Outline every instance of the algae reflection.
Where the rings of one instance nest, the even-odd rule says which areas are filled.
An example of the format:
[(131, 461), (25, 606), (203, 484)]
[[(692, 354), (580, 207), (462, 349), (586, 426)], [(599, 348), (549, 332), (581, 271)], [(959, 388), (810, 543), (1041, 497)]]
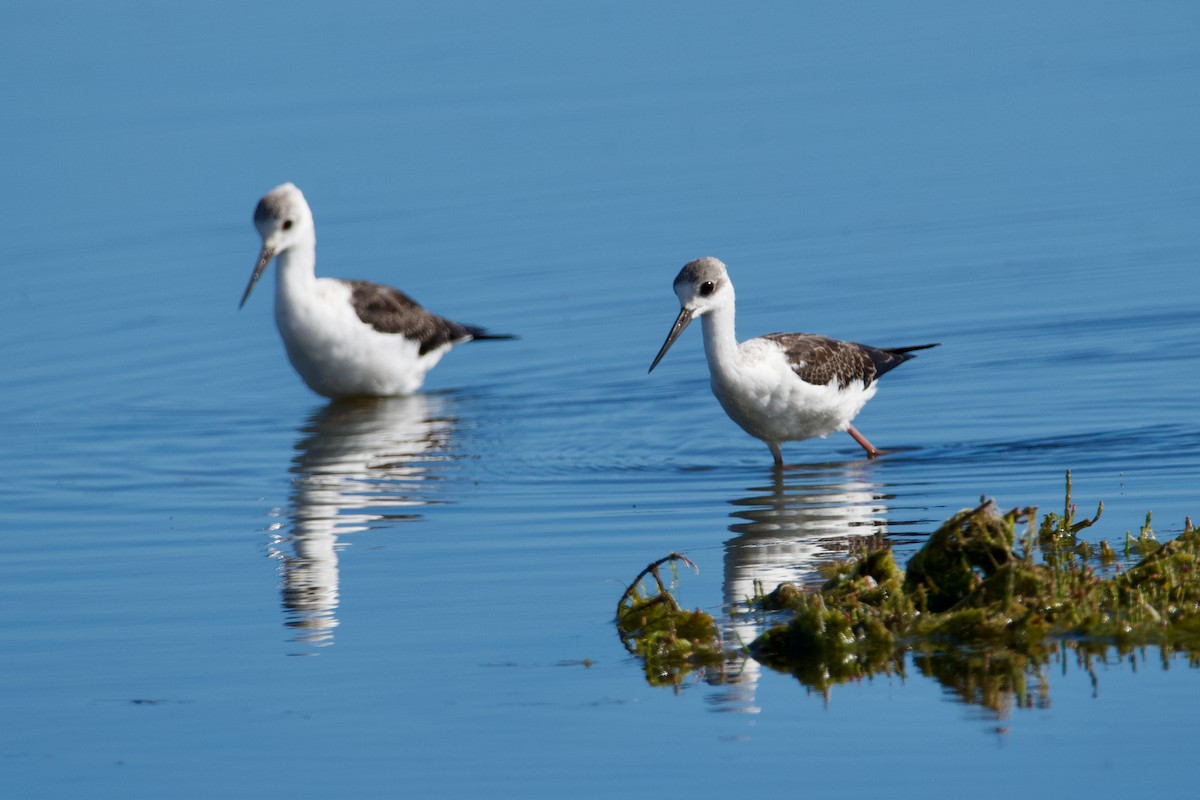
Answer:
[[(748, 495), (731, 500), (733, 522), (728, 529), (735, 535), (725, 542), (723, 591), (725, 608), (730, 612), (718, 621), (700, 611), (711, 622), (712, 640), (704, 639), (710, 624), (699, 617), (681, 618), (679, 609), (661, 575), (670, 568), (672, 583), (681, 579), (677, 568), (685, 563), (677, 553), (648, 568), (623, 599), (617, 616), (628, 629), (622, 635), (628, 649), (643, 658), (648, 680), (655, 685), (679, 685), (690, 673), (725, 689), (716, 699), (721, 708), (745, 712), (756, 712), (755, 694), (761, 666), (749, 656), (745, 646), (763, 632), (766, 618), (750, 606), (762, 587), (787, 582), (806, 583), (820, 578), (819, 566), (847, 553), (853, 541), (886, 532), (887, 496), (861, 465), (853, 464), (773, 473), (770, 484), (748, 487)], [(723, 656), (716, 663), (709, 657), (714, 647)], [(696, 635), (694, 652), (686, 643), (689, 635)]]
[[(775, 622), (747, 648), (755, 660), (790, 675), (827, 698), (834, 685), (882, 674), (904, 674), (907, 662), (944, 685), (963, 702), (981, 705), (1002, 716), (1014, 707), (1049, 705), (1048, 664), (1074, 661), (1096, 681), (1094, 666), (1116, 654), (1135, 663), (1146, 658), (1146, 647), (1157, 647), (1163, 663), (1182, 653), (1194, 667), (1200, 657), (1200, 532), (1188, 519), (1180, 536), (1160, 546), (1148, 522), (1136, 537), (1128, 533), (1118, 549), (1102, 540), (1095, 546), (1078, 535), (1101, 517), (1077, 519), (1068, 478), (1063, 514), (1049, 513), (1036, 525), (1036, 509), (1015, 509), (1001, 514), (991, 501), (961, 512), (942, 525), (901, 571), (882, 536), (860, 541), (859, 553), (827, 569), (827, 579), (816, 591), (788, 581), (756, 599), (755, 606)], [(674, 671), (676, 685), (692, 669), (706, 669), (705, 679), (726, 679), (701, 659)], [(727, 661), (746, 653), (715, 637)], [(688, 652), (702, 653), (714, 646), (711, 640), (690, 643)], [(707, 630), (690, 619), (692, 633)], [(617, 622), (624, 626), (632, 607)]]
[(313, 414), (302, 428), (291, 470), (294, 482), (287, 514), (287, 525), (274, 534), (267, 550), (279, 563), (287, 627), (295, 629), (294, 641), (316, 646), (332, 644), (341, 589), (339, 555), (350, 534), (420, 518), (420, 508), (437, 502), (436, 481), (450, 463), (449, 446), (455, 421), (447, 415), (448, 398), (432, 395), (333, 402)]
[(728, 614), (720, 621), (721, 634), (729, 646), (722, 674), (706, 676), (709, 682), (725, 687), (715, 700), (721, 708), (746, 712), (756, 712), (755, 697), (761, 667), (744, 648), (764, 631), (766, 619), (753, 608), (753, 598), (782, 583), (807, 584), (820, 579), (822, 566), (849, 552), (857, 540), (888, 534), (888, 496), (881, 485), (870, 479), (870, 470), (857, 463), (773, 472), (771, 484), (749, 488), (750, 494), (730, 501), (734, 521), (728, 528), (735, 536), (725, 542), (723, 600)]

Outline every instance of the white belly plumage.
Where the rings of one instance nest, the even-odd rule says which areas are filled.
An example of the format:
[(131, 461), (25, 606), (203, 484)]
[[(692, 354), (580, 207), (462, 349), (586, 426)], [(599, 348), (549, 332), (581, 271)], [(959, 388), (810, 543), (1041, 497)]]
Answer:
[(311, 390), (327, 397), (386, 396), (409, 394), (420, 389), (427, 372), (435, 366), (451, 345), (444, 345), (420, 355), (420, 343), (398, 334), (381, 333), (360, 319), (352, 307), (350, 286), (336, 279), (317, 279), (317, 291), (276, 300), (276, 322), (292, 365)]
[(875, 382), (867, 387), (859, 380), (840, 388), (835, 380), (826, 385), (814, 385), (801, 380), (792, 370), (778, 346), (768, 340), (751, 338), (739, 347), (741, 358), (737, 369), (727, 372), (714, 369), (712, 373), (712, 391), (728, 415), (750, 435), (768, 442), (794, 441), (815, 437), (825, 437), (837, 431), (844, 431), (877, 389)]

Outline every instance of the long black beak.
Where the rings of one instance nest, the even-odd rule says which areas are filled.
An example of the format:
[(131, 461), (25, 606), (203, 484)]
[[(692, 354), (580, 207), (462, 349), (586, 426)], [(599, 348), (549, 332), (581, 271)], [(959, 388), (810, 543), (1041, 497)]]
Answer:
[(652, 372), (659, 362), (683, 331), (691, 322), (693, 318), (693, 311), (685, 307), (681, 309), (662, 347), (647, 372)]
[(239, 310), (243, 307), (252, 290), (271, 261), (275, 254), (274, 248), (264, 246), (260, 253), (256, 266), (239, 304)]

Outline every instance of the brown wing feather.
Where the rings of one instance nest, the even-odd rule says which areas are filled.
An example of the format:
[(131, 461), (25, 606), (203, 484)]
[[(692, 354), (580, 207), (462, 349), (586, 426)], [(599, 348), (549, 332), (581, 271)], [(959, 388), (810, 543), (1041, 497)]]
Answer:
[(359, 318), (381, 333), (397, 334), (420, 342), (420, 351), (422, 355), (443, 345), (473, 338), (483, 331), (431, 314), (403, 292), (391, 287), (360, 280), (345, 281), (351, 288), (353, 306)]
[(793, 370), (803, 381), (816, 385), (826, 385), (835, 378), (840, 389), (855, 381), (862, 381), (866, 387), (878, 377), (914, 357), (910, 351), (938, 346), (934, 344), (899, 348), (877, 348), (813, 334), (793, 333), (774, 333), (761, 337), (779, 344)]

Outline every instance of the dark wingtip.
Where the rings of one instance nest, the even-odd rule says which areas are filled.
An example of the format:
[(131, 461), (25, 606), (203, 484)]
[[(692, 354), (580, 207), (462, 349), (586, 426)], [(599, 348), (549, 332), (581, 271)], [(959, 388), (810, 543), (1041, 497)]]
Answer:
[(898, 348), (889, 348), (890, 352), (899, 353), (908, 353), (921, 350), (930, 349), (936, 347), (941, 346), (941, 343), (932, 343), (915, 346), (910, 346)]
[(511, 334), (490, 333), (482, 329), (469, 327), (468, 330), (471, 336), (471, 341), (484, 340), (515, 340), (521, 337)]
[(940, 346), (940, 342), (922, 345), (892, 348), (868, 348), (867, 355), (875, 366), (877, 373), (876, 377), (880, 377), (901, 364), (916, 357), (913, 352)]

